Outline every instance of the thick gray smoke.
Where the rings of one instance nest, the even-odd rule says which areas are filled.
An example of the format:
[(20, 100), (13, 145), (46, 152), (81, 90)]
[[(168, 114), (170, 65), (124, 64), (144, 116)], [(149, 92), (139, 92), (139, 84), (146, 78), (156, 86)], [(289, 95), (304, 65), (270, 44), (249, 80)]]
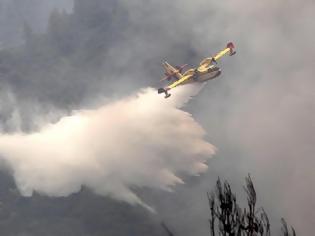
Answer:
[[(216, 81), (211, 82), (192, 104), (193, 114), (214, 137), (215, 143), (219, 148), (218, 159), (210, 165), (214, 168), (198, 187), (192, 187), (185, 192), (188, 196), (185, 201), (190, 203), (190, 215), (183, 213), (183, 217), (178, 217), (178, 212), (172, 214), (173, 209), (181, 208), (177, 205), (165, 214), (173, 215), (178, 223), (178, 229), (183, 228), (181, 235), (197, 234), (201, 228), (206, 229), (199, 235), (207, 235), (207, 225), (202, 223), (208, 216), (208, 211), (203, 209), (206, 203), (205, 197), (193, 197), (191, 191), (197, 192), (203, 196), (217, 176), (213, 175), (214, 171), (222, 178), (228, 178), (236, 190), (249, 171), (252, 175), (261, 201), (273, 221), (273, 225), (277, 225), (281, 216), (285, 217), (297, 230), (300, 235), (311, 235), (315, 221), (314, 208), (315, 203), (314, 172), (315, 109), (314, 50), (315, 35), (314, 30), (314, 22), (315, 2), (310, 0), (300, 1), (254, 1), (246, 0), (216, 1), (200, 0), (188, 2), (179, 1), (161, 1), (149, 4), (142, 0), (134, 1), (126, 1), (122, 0), (129, 10), (135, 25), (139, 25), (147, 35), (157, 29), (151, 25), (165, 26), (173, 36), (173, 40), (186, 42), (188, 38), (200, 59), (213, 53), (228, 40), (234, 41), (238, 52), (234, 58), (220, 62), (223, 72), (222, 76)], [(175, 200), (165, 208), (170, 208), (179, 202)], [(143, 51), (152, 46), (140, 44)], [(179, 198), (186, 196), (182, 193)]]
[(96, 193), (108, 196), (134, 204), (140, 204), (150, 209), (132, 190), (132, 188), (145, 187), (161, 189), (171, 191), (173, 186), (184, 182), (177, 174), (185, 173), (192, 175), (198, 175), (207, 169), (206, 162), (215, 151), (214, 146), (204, 140), (205, 132), (194, 120), (190, 114), (179, 109), (189, 100), (192, 95), (200, 89), (194, 86), (190, 86), (176, 90), (171, 98), (167, 100), (160, 96), (151, 88), (145, 89), (133, 96), (104, 105), (94, 110), (76, 111), (73, 115), (63, 118), (57, 123), (47, 125), (37, 132), (30, 134), (19, 133), (0, 136), (0, 151), (1, 157), (12, 171), (18, 187), (23, 195), (30, 196), (35, 191), (51, 196), (66, 196), (77, 191), (83, 186), (87, 186)]
[[(297, 230), (299, 235), (311, 235), (315, 222), (314, 207), (315, 203), (314, 172), (315, 109), (314, 50), (315, 34), (313, 30), (315, 6), (314, 0), (296, 1), (292, 0), (266, 1), (236, 0), (223, 1), (207, 0), (183, 1), (178, 0), (170, 1), (121, 0), (115, 1), (94, 0), (92, 5), (96, 2), (113, 14), (107, 19), (103, 13), (94, 18), (95, 11), (89, 11), (87, 1), (81, 0), (80, 12), (85, 14), (76, 13), (81, 27), (86, 15), (90, 16), (95, 24), (101, 26), (99, 31), (91, 30), (92, 40), (79, 41), (79, 45), (96, 46), (88, 50), (79, 50), (75, 61), (79, 61), (79, 66), (68, 69), (77, 73), (64, 73), (72, 63), (64, 63), (63, 59), (60, 66), (55, 70), (56, 76), (48, 76), (45, 71), (36, 76), (32, 75), (16, 80), (14, 76), (1, 79), (12, 85), (14, 96), (5, 92), (1, 83), (1, 118), (7, 131), (16, 130), (16, 122), (25, 130), (32, 130), (35, 102), (28, 102), (29, 96), (34, 96), (45, 109), (51, 102), (61, 109), (70, 110), (74, 103), (76, 108), (81, 107), (81, 103), (107, 93), (122, 94), (150, 84), (154, 85), (162, 73), (159, 65), (161, 61), (166, 59), (173, 64), (189, 63), (196, 65), (203, 57), (211, 55), (231, 40), (236, 44), (237, 52), (234, 58), (223, 59), (219, 64), (223, 71), (222, 76), (209, 84), (187, 107), (202, 126), (212, 135), (211, 139), (220, 150), (209, 165), (210, 169), (203, 177), (184, 188), (177, 188), (175, 195), (165, 194), (156, 200), (162, 205), (157, 210), (165, 215), (176, 228), (181, 230), (180, 235), (208, 235), (208, 210), (206, 206), (205, 192), (213, 186), (217, 177), (226, 178), (232, 183), (233, 189), (242, 189), (243, 178), (250, 172), (256, 185), (258, 199), (269, 215), (274, 226), (278, 225), (281, 216), (285, 217)], [(92, 62), (102, 47), (107, 49), (104, 71), (99, 76), (95, 76), (94, 68), (85, 71), (85, 64)], [(77, 31), (84, 36), (87, 32), (78, 27)], [(116, 6), (121, 11), (112, 11), (110, 6)], [(77, 42), (70, 37), (71, 45)], [(50, 51), (44, 51), (46, 55), (50, 55)]]
[(50, 16), (51, 10), (56, 9), (71, 12), (73, 5), (73, 0), (56, 0), (52, 1), (46, 0), (0, 0), (0, 48), (7, 46), (11, 46), (23, 43), (24, 31), (24, 25), (26, 24), (30, 26), (34, 32), (44, 32), (47, 26), (47, 23)]

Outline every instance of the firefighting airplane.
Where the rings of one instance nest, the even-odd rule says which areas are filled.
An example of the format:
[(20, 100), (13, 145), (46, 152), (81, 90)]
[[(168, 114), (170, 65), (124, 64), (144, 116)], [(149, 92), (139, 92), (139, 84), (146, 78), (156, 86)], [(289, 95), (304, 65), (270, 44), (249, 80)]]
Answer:
[(231, 57), (233, 55), (237, 52), (234, 51), (235, 47), (233, 43), (229, 42), (226, 47), (226, 48), (221, 51), (214, 56), (213, 57), (205, 58), (200, 64), (197, 68), (193, 68), (189, 69), (182, 74), (183, 69), (188, 65), (186, 64), (182, 66), (173, 67), (169, 63), (165, 62), (163, 64), (164, 70), (165, 68), (165, 73), (166, 77), (165, 77), (160, 81), (175, 79), (176, 81), (170, 84), (164, 88), (158, 88), (158, 94), (165, 93), (165, 98), (172, 96), (168, 91), (180, 85), (198, 82), (204, 82), (213, 79), (217, 77), (221, 74), (221, 70), (217, 65), (218, 58), (219, 59), (228, 53)]

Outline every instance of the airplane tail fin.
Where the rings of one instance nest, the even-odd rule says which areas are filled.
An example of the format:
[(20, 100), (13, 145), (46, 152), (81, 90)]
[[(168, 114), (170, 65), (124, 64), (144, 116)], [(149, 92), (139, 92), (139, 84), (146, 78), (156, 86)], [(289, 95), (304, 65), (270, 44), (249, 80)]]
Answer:
[(175, 70), (176, 72), (176, 69), (172, 66), (166, 61), (162, 63), (165, 70), (166, 74), (169, 74), (170, 75), (174, 73)]
[(169, 80), (173, 77), (177, 78), (175, 79), (180, 79), (182, 76), (181, 72), (186, 65), (184, 65), (178, 68), (175, 68), (169, 64), (169, 63), (165, 61), (165, 62), (162, 63), (163, 66), (165, 70), (165, 73), (166, 77), (164, 77), (161, 81), (165, 80)]

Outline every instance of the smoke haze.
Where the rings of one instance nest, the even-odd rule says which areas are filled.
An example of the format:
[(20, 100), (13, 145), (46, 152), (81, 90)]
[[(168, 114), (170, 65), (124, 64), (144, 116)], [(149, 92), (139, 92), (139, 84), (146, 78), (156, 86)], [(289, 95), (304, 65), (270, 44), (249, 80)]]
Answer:
[[(315, 164), (314, 160), (315, 120), (314, 48), (315, 34), (313, 28), (315, 5), (313, 1), (276, 1), (254, 2), (246, 0), (238, 1), (205, 1), (201, 0), (183, 4), (181, 0), (168, 3), (161, 1), (157, 4), (151, 4), (143, 8), (144, 2), (140, 0), (126, 3), (134, 16), (133, 20), (150, 32), (150, 27), (144, 27), (148, 23), (139, 19), (148, 18), (159, 25), (164, 25), (171, 31), (175, 41), (190, 42), (186, 45), (200, 58), (211, 54), (225, 42), (231, 40), (235, 42), (237, 53), (235, 57), (221, 62), (223, 73), (217, 82), (212, 80), (196, 100), (192, 101), (189, 108), (194, 116), (205, 128), (218, 148), (217, 160), (211, 160), (209, 174), (197, 185), (186, 190), (181, 189), (181, 193), (165, 201), (161, 208), (168, 209), (176, 202), (172, 209), (188, 208), (191, 214), (178, 218), (178, 212), (166, 211), (165, 215), (179, 230), (180, 235), (189, 235), (193, 234), (208, 235), (207, 226), (204, 221), (209, 213), (204, 208), (205, 199), (204, 194), (214, 182), (218, 175), (229, 180), (236, 189), (241, 189), (242, 179), (249, 171), (254, 179), (261, 203), (266, 209), (275, 225), (281, 216), (285, 217), (297, 230), (300, 235), (311, 235), (315, 217), (313, 211), (315, 203), (314, 172)], [(158, 12), (156, 18), (147, 16), (148, 8)], [(180, 205), (178, 199), (184, 199)]]
[[(197, 65), (201, 59), (214, 53), (225, 45), (228, 40), (236, 44), (237, 55), (219, 62), (223, 72), (217, 80), (212, 81), (193, 99), (183, 109), (191, 113), (196, 121), (187, 122), (195, 127), (197, 121), (209, 135), (205, 140), (209, 139), (219, 150), (214, 159), (209, 160), (209, 169), (202, 177), (189, 179), (186, 185), (178, 185), (172, 195), (156, 191), (143, 201), (155, 207), (158, 213), (162, 216), (182, 235), (208, 235), (208, 212), (205, 194), (214, 184), (218, 176), (229, 180), (240, 199), (244, 175), (251, 173), (258, 195), (259, 205), (264, 206), (274, 227), (279, 225), (281, 215), (296, 228), (298, 235), (312, 235), (315, 216), (314, 162), (315, 118), (314, 50), (315, 34), (313, 30), (315, 5), (313, 0), (298, 1), (288, 0), (255, 2), (248, 0), (211, 1), (205, 0), (188, 1), (100, 0), (75, 0), (73, 13), (63, 16), (58, 14), (49, 25), (43, 40), (33, 39), (32, 44), (26, 46), (23, 52), (8, 54), (0, 51), (1, 93), (1, 121), (3, 132), (23, 131), (33, 133), (50, 119), (57, 120), (65, 113), (91, 107), (95, 98), (104, 97), (112, 99), (130, 94), (142, 87), (159, 86), (157, 82), (162, 75), (160, 64), (164, 59), (175, 65), (187, 63)], [(75, 183), (65, 184), (75, 190), (82, 184), (88, 185), (84, 171), (74, 168), (80, 181), (75, 181), (65, 175), (65, 180)], [(61, 130), (61, 124), (75, 126), (70, 119), (92, 113), (83, 111), (61, 120), (54, 128)], [(4, 140), (34, 140), (34, 134), (30, 134), (4, 135)], [(6, 161), (13, 171), (22, 163), (16, 156), (9, 164), (9, 155), (19, 150), (7, 150)], [(25, 182), (18, 185), (27, 192), (42, 189), (30, 180), (28, 188)], [(127, 194), (122, 196), (130, 195), (129, 182), (122, 175), (117, 177)], [(155, 181), (153, 187), (159, 188), (168, 186), (167, 182)], [(39, 134), (47, 133), (50, 141), (53, 132), (44, 127)], [(108, 136), (95, 130), (95, 134), (107, 140)], [(48, 113), (49, 118), (43, 122), (38, 122), (38, 117), (44, 117)], [(72, 141), (65, 140), (73, 147), (78, 142), (76, 138)], [(52, 158), (65, 171), (66, 165)], [(51, 195), (62, 194), (51, 187)], [(167, 140), (172, 143), (178, 141), (169, 136)], [(4, 26), (0, 30), (5, 37)], [(142, 138), (148, 138), (148, 130)], [(131, 177), (131, 186), (136, 180)], [(203, 140), (201, 133), (197, 140)], [(192, 133), (185, 130), (185, 135)], [(170, 110), (175, 111), (173, 104)]]
[(14, 46), (23, 43), (23, 28), (26, 23), (36, 32), (44, 32), (47, 26), (47, 24), (51, 11), (54, 9), (64, 10), (70, 12), (72, 8), (73, 2), (72, 0), (57, 0), (53, 1), (45, 0), (0, 0), (0, 24), (1, 28), (0, 33), (0, 48), (7, 46)]

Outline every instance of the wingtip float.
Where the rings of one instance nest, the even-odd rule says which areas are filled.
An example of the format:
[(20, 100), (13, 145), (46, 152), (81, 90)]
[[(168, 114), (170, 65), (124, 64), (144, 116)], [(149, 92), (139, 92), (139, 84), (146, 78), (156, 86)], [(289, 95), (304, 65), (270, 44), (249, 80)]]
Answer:
[(234, 44), (230, 41), (225, 48), (212, 57), (206, 58), (202, 60), (198, 67), (189, 69), (182, 73), (184, 69), (188, 66), (187, 64), (180, 66), (174, 67), (170, 65), (170, 64), (166, 62), (162, 63), (165, 70), (165, 77), (161, 81), (167, 80), (169, 81), (173, 79), (174, 81), (165, 87), (158, 89), (158, 94), (164, 93), (166, 99), (172, 95), (168, 91), (178, 86), (186, 84), (199, 82), (203, 82), (214, 79), (221, 74), (221, 69), (217, 65), (217, 61), (222, 57), (228, 53), (231, 57), (236, 53)]

